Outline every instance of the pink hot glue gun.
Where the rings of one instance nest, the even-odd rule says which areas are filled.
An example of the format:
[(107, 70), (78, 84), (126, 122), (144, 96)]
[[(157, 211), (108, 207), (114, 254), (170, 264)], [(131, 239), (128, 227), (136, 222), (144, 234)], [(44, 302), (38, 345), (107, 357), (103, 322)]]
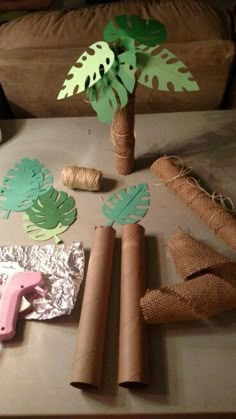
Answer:
[(13, 338), (15, 334), (15, 330), (18, 316), (20, 309), (22, 297), (33, 292), (35, 290), (40, 293), (42, 293), (45, 291), (40, 287), (43, 287), (44, 283), (42, 274), (39, 272), (21, 272), (14, 275), (12, 279), (4, 286), (0, 284), (0, 298), (1, 296), (0, 305), (0, 340), (7, 340)]

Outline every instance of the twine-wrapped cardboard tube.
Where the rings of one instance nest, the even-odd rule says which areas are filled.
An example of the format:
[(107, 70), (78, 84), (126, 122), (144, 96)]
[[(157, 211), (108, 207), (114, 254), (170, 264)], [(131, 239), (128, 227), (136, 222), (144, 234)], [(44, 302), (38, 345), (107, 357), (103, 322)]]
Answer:
[(222, 312), (236, 308), (236, 264), (185, 233), (179, 233), (169, 242), (169, 248), (175, 262), (177, 270), (181, 275), (185, 282), (175, 284), (155, 290), (147, 291), (146, 295), (142, 298), (140, 303), (145, 320), (149, 324), (156, 324), (172, 322), (183, 320), (189, 320), (204, 319), (221, 313)]
[(101, 383), (104, 345), (109, 295), (111, 278), (113, 254), (115, 239), (115, 230), (111, 227), (99, 227), (95, 229), (89, 262), (79, 324), (76, 342), (76, 348), (72, 370), (71, 385), (78, 388), (83, 389), (91, 387), (98, 387)]
[(118, 381), (119, 385), (128, 388), (139, 387), (147, 384), (147, 371), (146, 334), (145, 325), (140, 308), (139, 302), (141, 297), (144, 293), (145, 286), (144, 282), (145, 272), (145, 231), (143, 227), (136, 224), (125, 225), (123, 229), (122, 238), (121, 273), (121, 288), (120, 311), (119, 359)]
[(236, 252), (236, 220), (234, 216), (228, 212), (225, 208), (210, 197), (208, 193), (201, 188), (197, 183), (195, 184), (192, 177), (184, 174), (185, 172), (182, 168), (176, 165), (173, 158), (168, 158), (164, 157), (159, 159), (151, 166), (151, 170), (159, 177), (161, 181), (179, 196), (207, 225), (211, 230), (223, 240)]
[(135, 121), (134, 108), (134, 94), (129, 94), (128, 104), (122, 109), (118, 108), (114, 116), (111, 129), (111, 134), (112, 140), (114, 144), (115, 150), (115, 161), (116, 167), (118, 174), (123, 175), (127, 175), (133, 172), (134, 166), (134, 154), (135, 146), (134, 125)]

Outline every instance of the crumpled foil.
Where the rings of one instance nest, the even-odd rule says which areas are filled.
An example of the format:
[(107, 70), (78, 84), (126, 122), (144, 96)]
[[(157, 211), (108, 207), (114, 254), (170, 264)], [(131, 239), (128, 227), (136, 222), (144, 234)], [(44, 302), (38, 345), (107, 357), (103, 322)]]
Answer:
[(20, 272), (29, 271), (42, 272), (46, 291), (46, 295), (42, 297), (35, 293), (30, 295), (26, 295), (26, 299), (31, 303), (32, 309), (29, 314), (23, 316), (28, 319), (44, 320), (71, 313), (76, 301), (79, 290), (84, 274), (84, 252), (82, 243), (78, 242), (67, 246), (63, 244), (59, 245), (8, 246), (0, 247), (0, 275), (3, 285), (7, 284), (15, 273)]

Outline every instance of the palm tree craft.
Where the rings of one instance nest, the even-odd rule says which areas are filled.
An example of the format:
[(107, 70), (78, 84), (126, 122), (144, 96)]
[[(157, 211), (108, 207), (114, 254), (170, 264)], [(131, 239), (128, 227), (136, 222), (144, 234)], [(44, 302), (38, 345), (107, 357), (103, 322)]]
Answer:
[(165, 26), (157, 20), (143, 19), (138, 16), (129, 16), (121, 15), (108, 23), (103, 34), (104, 40), (92, 44), (78, 59), (69, 71), (57, 98), (58, 100), (78, 94), (85, 91), (89, 101), (99, 120), (104, 123), (111, 124), (111, 136), (115, 147), (116, 167), (119, 174), (126, 175), (132, 172), (134, 168), (135, 137), (134, 133), (135, 111), (134, 113), (135, 90), (136, 84), (140, 83), (148, 88), (153, 88), (154, 78), (158, 81), (158, 90), (168, 92), (170, 84), (175, 92), (192, 91), (199, 91), (199, 86), (184, 63), (177, 58), (170, 50), (160, 47), (162, 43), (166, 41), (167, 37)]

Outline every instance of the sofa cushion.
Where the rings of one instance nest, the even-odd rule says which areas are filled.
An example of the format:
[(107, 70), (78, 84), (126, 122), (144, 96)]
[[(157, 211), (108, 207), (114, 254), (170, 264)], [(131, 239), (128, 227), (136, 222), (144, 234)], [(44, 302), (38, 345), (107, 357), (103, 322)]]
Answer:
[[(68, 71), (77, 58), (85, 50), (81, 48), (51, 49), (38, 49), (36, 54), (34, 49), (25, 49), (5, 50), (0, 52), (0, 79), (5, 93), (10, 103), (11, 108), (16, 117), (45, 117), (90, 115), (94, 113), (84, 94), (80, 94), (57, 102), (56, 98)], [(196, 92), (160, 92), (154, 89), (150, 89), (138, 84), (136, 95), (136, 112), (142, 113), (149, 112), (168, 112), (216, 109), (220, 106), (225, 90), (234, 55), (234, 44), (230, 41), (211, 40), (188, 43), (174, 43), (165, 45), (187, 64), (194, 77), (199, 84), (200, 90)]]
[(0, 48), (6, 49), (17, 48), (59, 48), (86, 47), (95, 42), (103, 38), (103, 30), (108, 21), (119, 14), (134, 14), (142, 16), (146, 18), (156, 18), (165, 24), (168, 32), (168, 43), (200, 41), (214, 39), (220, 39), (222, 40), (231, 39), (232, 33), (232, 22), (228, 13), (218, 10), (206, 5), (205, 1), (189, 0), (126, 0), (124, 1), (86, 8), (74, 11), (64, 11), (36, 12), (16, 20), (4, 24), (0, 26)]

